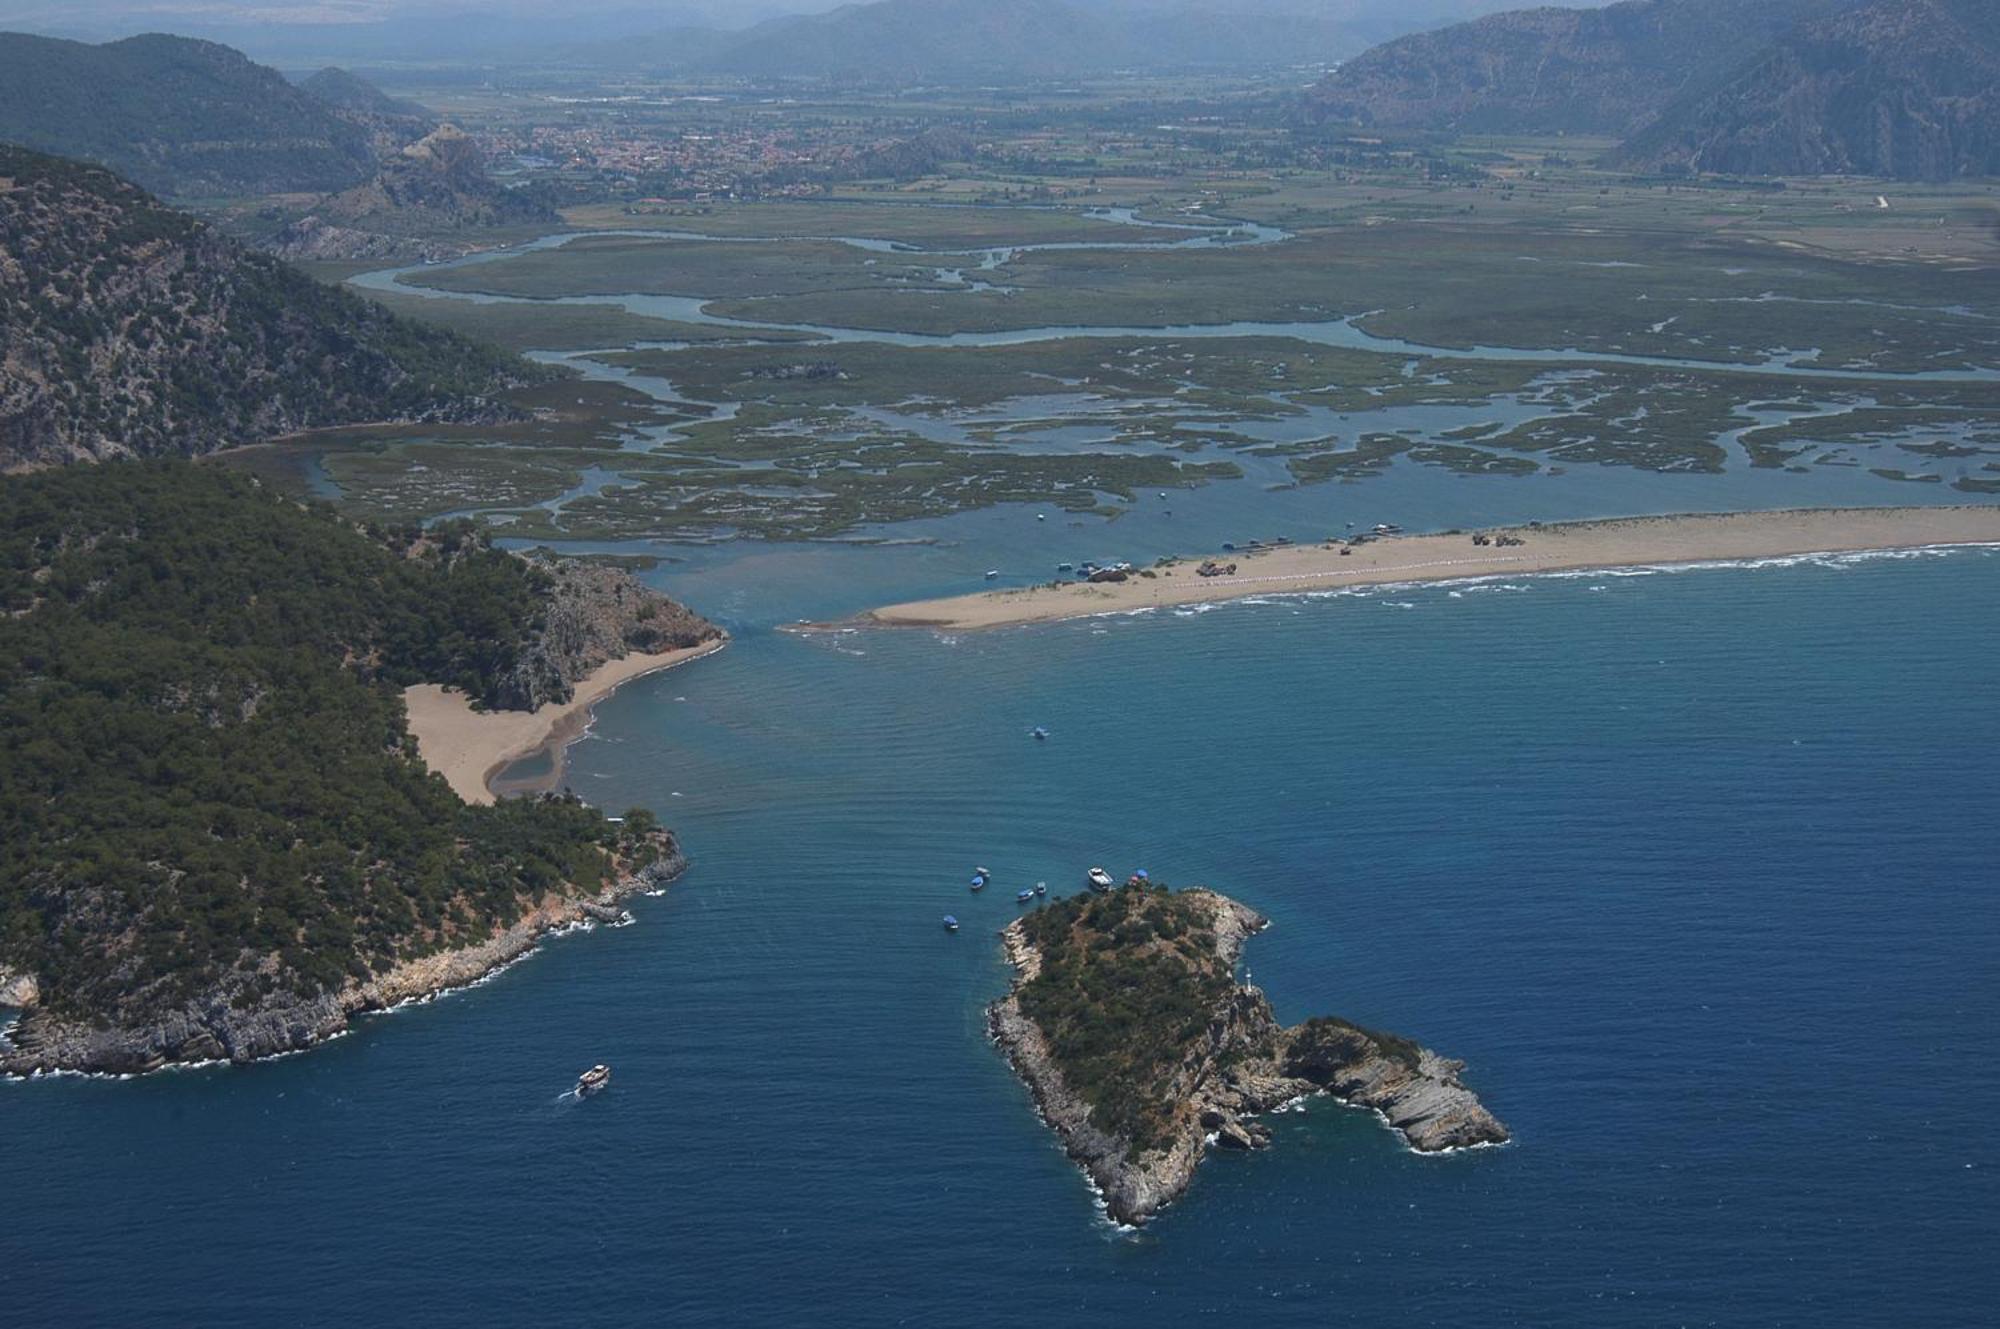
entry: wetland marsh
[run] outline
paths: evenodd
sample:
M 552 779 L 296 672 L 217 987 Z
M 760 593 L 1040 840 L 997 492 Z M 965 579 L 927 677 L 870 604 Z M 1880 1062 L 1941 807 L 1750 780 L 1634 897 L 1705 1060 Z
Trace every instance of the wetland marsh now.
M 1759 506 L 1981 499 L 2000 488 L 2000 290 L 1964 255 L 1911 264 L 1869 248 L 1891 234 L 1834 190 L 1675 189 L 1593 173 L 1492 169 L 1482 190 L 1384 172 L 1211 173 L 1187 180 L 1105 178 L 1063 204 L 974 204 L 948 192 L 695 207 L 588 206 L 569 212 L 570 230 L 467 258 L 352 274 L 349 284 L 396 310 L 569 367 L 576 379 L 522 400 L 527 419 L 498 427 L 375 428 L 291 440 L 276 474 L 304 474 L 362 515 L 396 522 L 478 514 L 526 540 L 875 538 L 893 525 L 1008 504 L 1111 520 L 1144 496 L 1235 485 L 1270 496 L 1409 473 L 1490 486 L 1545 484 L 1578 488 L 1578 516 L 1604 487 L 1571 477 L 1611 470 L 1712 478 L 1718 494 Z M 1480 161 L 1542 162 L 1527 144 L 1467 146 Z M 1959 219 L 1991 201 L 1964 191 L 1924 201 Z

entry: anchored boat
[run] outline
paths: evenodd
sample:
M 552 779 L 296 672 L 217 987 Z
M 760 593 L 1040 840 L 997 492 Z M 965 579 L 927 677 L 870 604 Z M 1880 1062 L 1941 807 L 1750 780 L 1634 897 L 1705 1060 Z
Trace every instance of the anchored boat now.
M 1094 889 L 1102 891 L 1109 890 L 1113 887 L 1114 883 L 1110 874 L 1101 865 L 1089 869 L 1086 875 L 1088 884 Z
M 943 927 L 948 932 L 954 932 L 958 931 L 960 926 L 958 921 L 955 916 L 947 915 L 943 917 Z

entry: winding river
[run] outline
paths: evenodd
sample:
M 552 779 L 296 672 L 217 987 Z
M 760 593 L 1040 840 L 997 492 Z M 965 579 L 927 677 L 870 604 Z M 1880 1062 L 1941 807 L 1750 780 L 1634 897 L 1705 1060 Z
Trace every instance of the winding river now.
M 1053 325 L 997 331 L 930 334 L 813 323 L 762 321 L 727 317 L 710 311 L 716 297 L 630 293 L 536 298 L 441 290 L 421 284 L 423 274 L 478 266 L 591 238 L 642 237 L 666 241 L 759 244 L 811 241 L 845 244 L 870 252 L 968 259 L 972 270 L 992 272 L 1020 254 L 1069 250 L 1145 251 L 1273 245 L 1293 238 L 1289 232 L 1253 223 L 1184 224 L 1143 220 L 1126 208 L 1088 213 L 1094 219 L 1150 229 L 1167 228 L 1192 232 L 1181 240 L 1153 243 L 1049 242 L 955 250 L 931 249 L 863 236 L 720 237 L 675 230 L 612 229 L 553 233 L 516 247 L 487 251 L 442 263 L 418 263 L 362 273 L 348 280 L 359 289 L 479 303 L 544 303 L 618 308 L 635 315 L 742 331 L 748 339 L 771 334 L 804 334 L 835 343 L 859 342 L 912 347 L 1008 347 L 1063 339 L 1226 338 L 1290 339 L 1317 345 L 1414 357 L 1579 365 L 1605 365 L 1851 381 L 1965 383 L 2000 382 L 2000 370 L 1989 368 L 1903 373 L 1812 366 L 1817 348 L 1771 350 L 1761 361 L 1743 362 L 1638 355 L 1565 348 L 1495 346 L 1445 347 L 1373 334 L 1360 325 L 1368 313 L 1321 321 L 1233 321 L 1209 324 L 1118 325 Z M 964 278 L 967 266 L 934 269 L 966 294 L 985 286 Z

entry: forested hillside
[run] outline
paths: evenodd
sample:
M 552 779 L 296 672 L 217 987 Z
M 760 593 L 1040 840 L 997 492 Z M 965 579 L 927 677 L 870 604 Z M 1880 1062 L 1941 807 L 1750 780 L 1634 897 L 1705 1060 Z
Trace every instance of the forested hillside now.
M 229 46 L 157 33 L 96 45 L 17 33 L 0 33 L 0 140 L 102 164 L 158 192 L 187 196 L 338 190 L 368 177 L 375 163 L 368 130 Z
M 0 965 L 37 975 L 45 1018 L 132 1026 L 196 1003 L 205 1022 L 364 979 L 403 959 L 483 940 L 547 892 L 582 893 L 661 848 L 647 818 L 619 825 L 574 802 L 555 800 L 468 807 L 417 758 L 405 727 L 400 687 L 429 679 L 490 696 L 534 644 L 546 609 L 547 576 L 525 560 L 490 549 L 467 527 L 371 538 L 327 511 L 301 508 L 220 467 L 132 461 L 0 479 L 0 801 Z
M 1879 0 L 1861 9 L 1804 26 L 1747 63 L 1723 85 L 1682 101 L 1624 147 L 1621 160 L 1640 168 L 1747 174 L 1853 174 L 1935 181 L 2000 174 L 2000 4 L 1993 0 Z
M 1556 131 L 1624 134 L 1645 124 L 1674 100 L 1724 77 L 1752 52 L 1801 21 L 1849 7 L 1858 0 L 1629 0 L 1604 8 L 1528 7 L 1397 39 L 1366 52 L 1330 74 L 1306 97 L 1307 114 L 1316 120 L 1473 132 Z
M 513 414 L 494 400 L 497 393 L 550 372 L 461 337 L 406 321 L 348 292 L 316 282 L 272 257 L 253 252 L 103 170 L 0 144 L 0 470 L 113 456 L 195 455 L 317 426 L 384 420 L 484 420 Z

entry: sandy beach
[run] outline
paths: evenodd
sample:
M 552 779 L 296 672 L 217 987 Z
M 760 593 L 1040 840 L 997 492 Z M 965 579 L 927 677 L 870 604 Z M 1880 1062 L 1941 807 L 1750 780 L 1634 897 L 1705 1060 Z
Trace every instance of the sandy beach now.
M 1313 544 L 1199 555 L 1138 573 L 1123 583 L 1068 583 L 979 593 L 885 607 L 862 617 L 861 623 L 955 631 L 1005 626 L 1232 599 L 1259 594 L 1317 591 L 1376 584 L 1443 581 L 1621 567 L 1749 560 L 1826 553 L 1878 551 L 1935 546 L 2000 543 L 2000 505 L 1915 508 L 1830 509 L 1645 517 L 1386 537 L 1343 552 L 1338 544 Z M 1238 567 L 1234 575 L 1202 577 L 1195 571 L 1205 556 Z M 1521 544 L 1474 544 L 1473 536 L 1518 539 Z
M 443 774 L 455 792 L 469 803 L 488 804 L 495 800 L 487 782 L 504 766 L 544 748 L 565 745 L 586 728 L 592 707 L 626 682 L 714 653 L 727 643 L 724 638 L 677 650 L 651 654 L 635 653 L 604 664 L 576 684 L 574 696 L 568 703 L 545 705 L 532 712 L 475 710 L 465 695 L 434 684 L 415 685 L 404 692 L 409 725 L 423 759 L 434 770 Z

